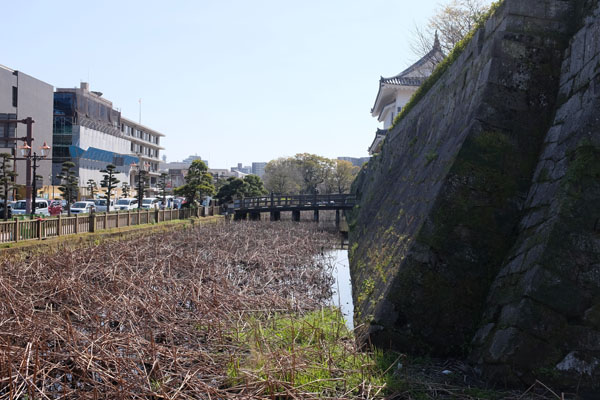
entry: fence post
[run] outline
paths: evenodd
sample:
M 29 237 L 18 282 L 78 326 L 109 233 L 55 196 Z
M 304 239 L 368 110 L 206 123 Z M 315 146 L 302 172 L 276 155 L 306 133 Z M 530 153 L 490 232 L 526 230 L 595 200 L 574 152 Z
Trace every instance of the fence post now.
M 38 217 L 36 226 L 37 230 L 37 236 L 39 240 L 42 240 L 42 219 Z
M 14 241 L 17 242 L 19 241 L 20 237 L 20 222 L 18 217 L 15 217 L 14 220 L 15 220 L 14 229 Z
M 127 211 L 127 226 L 130 226 L 131 224 L 131 213 L 129 209 Z
M 104 213 L 104 228 L 105 230 L 108 229 L 108 211 Z
M 78 214 L 75 214 L 75 234 L 79 233 L 79 227 L 78 218 Z
M 120 211 L 116 210 L 116 228 L 120 227 L 119 226 L 119 212 Z
M 155 221 L 153 222 L 158 223 L 160 222 L 160 211 L 159 209 L 155 209 Z
M 89 226 L 88 231 L 91 232 L 95 232 L 96 224 L 96 215 L 95 211 L 92 211 L 89 215 Z
M 62 225 L 62 221 L 61 214 L 58 214 L 57 219 L 57 236 L 59 236 L 61 235 Z

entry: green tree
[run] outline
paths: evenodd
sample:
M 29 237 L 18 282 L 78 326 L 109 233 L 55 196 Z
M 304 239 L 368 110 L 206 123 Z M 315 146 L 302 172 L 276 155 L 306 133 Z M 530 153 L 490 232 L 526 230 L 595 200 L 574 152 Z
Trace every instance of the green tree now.
M 269 162 L 265 168 L 265 173 L 263 177 L 264 181 L 264 185 L 267 191 L 282 194 L 294 194 L 300 192 L 302 185 L 302 179 L 299 172 L 298 166 L 294 158 L 279 158 Z
M 295 159 L 302 181 L 302 192 L 308 194 L 314 194 L 318 193 L 318 186 L 324 182 L 333 166 L 333 160 L 313 154 L 305 153 L 296 154 Z
M 175 194 L 186 197 L 187 205 L 190 206 L 194 204 L 197 199 L 201 199 L 206 196 L 214 195 L 215 189 L 212 176 L 207 172 L 208 168 L 201 160 L 194 160 L 191 165 L 185 177 L 185 184 L 175 189 Z
M 138 179 L 136 191 L 136 195 L 138 200 L 138 205 L 141 209 L 142 205 L 143 199 L 145 197 L 145 193 L 149 187 L 148 179 L 149 175 L 148 171 L 144 170 L 139 170 L 138 175 Z
M 98 191 L 98 187 L 96 182 L 92 179 L 88 179 L 87 184 L 87 186 L 88 192 L 91 197 L 91 199 L 94 199 L 96 194 Z
M 253 197 L 262 196 L 268 194 L 268 191 L 265 189 L 264 184 L 260 177 L 256 175 L 248 175 L 243 178 L 244 184 L 244 197 Z
M 72 161 L 67 161 L 62 163 L 61 173 L 57 176 L 61 180 L 61 184 L 59 187 L 60 192 L 62 193 L 62 197 L 67 200 L 67 210 L 68 216 L 71 216 L 71 203 L 77 198 L 78 188 L 78 178 L 74 170 L 75 165 Z
M 215 197 L 218 199 L 221 204 L 231 202 L 235 198 L 239 198 L 244 196 L 244 182 L 242 179 L 234 177 L 229 177 L 225 182 L 225 184 L 220 187 Z
M 225 184 L 220 188 L 215 197 L 222 203 L 231 202 L 234 198 L 247 197 L 254 197 L 266 195 L 268 192 L 264 187 L 262 180 L 257 175 L 246 175 L 243 179 L 232 177 L 228 178 Z
M 12 156 L 8 153 L 0 153 L 0 186 L 1 190 L 0 197 L 2 199 L 4 210 L 4 220 L 7 221 L 8 219 L 8 201 L 9 193 L 13 190 L 14 186 L 14 180 L 17 175 L 12 169 L 12 165 L 11 160 Z
M 108 164 L 105 169 L 99 171 L 104 174 L 101 182 L 101 186 L 107 189 L 106 194 L 103 198 L 105 198 L 107 202 L 107 212 L 110 212 L 110 206 L 112 194 L 113 189 L 117 188 L 117 184 L 121 181 L 115 177 L 116 170 L 116 166 L 112 164 Z
M 158 182 L 159 194 L 162 200 L 162 203 L 163 207 L 166 207 L 167 184 L 168 173 L 162 172 L 159 177 Z
M 334 167 L 328 176 L 326 181 L 329 190 L 328 193 L 337 193 L 341 194 L 345 193 L 349 193 L 351 185 L 360 170 L 360 168 L 352 164 L 351 162 L 343 160 L 334 160 Z
M 122 182 L 121 189 L 122 187 L 122 193 L 121 197 L 124 198 L 129 198 L 131 190 L 131 189 L 130 185 L 126 182 Z

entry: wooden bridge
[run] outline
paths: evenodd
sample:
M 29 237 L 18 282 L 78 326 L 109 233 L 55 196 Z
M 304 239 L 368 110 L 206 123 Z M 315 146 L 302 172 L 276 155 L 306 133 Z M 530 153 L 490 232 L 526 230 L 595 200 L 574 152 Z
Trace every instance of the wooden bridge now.
M 271 219 L 275 221 L 280 219 L 280 213 L 286 211 L 292 211 L 292 221 L 300 221 L 300 211 L 314 211 L 313 218 L 317 222 L 319 219 L 319 211 L 324 210 L 336 210 L 336 223 L 340 222 L 340 210 L 348 210 L 353 208 L 356 203 L 355 195 L 343 194 L 317 195 L 275 195 L 271 194 L 270 196 L 244 198 L 233 201 L 234 220 L 239 220 L 249 218 L 252 220 L 256 220 L 260 219 L 260 214 L 264 212 L 269 212 Z

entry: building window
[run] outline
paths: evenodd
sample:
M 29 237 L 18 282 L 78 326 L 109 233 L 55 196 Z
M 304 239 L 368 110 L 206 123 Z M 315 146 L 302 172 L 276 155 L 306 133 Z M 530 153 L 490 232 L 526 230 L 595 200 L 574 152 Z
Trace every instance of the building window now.
M 13 107 L 17 107 L 18 105 L 18 91 L 17 87 L 13 86 L 12 89 L 12 105 Z

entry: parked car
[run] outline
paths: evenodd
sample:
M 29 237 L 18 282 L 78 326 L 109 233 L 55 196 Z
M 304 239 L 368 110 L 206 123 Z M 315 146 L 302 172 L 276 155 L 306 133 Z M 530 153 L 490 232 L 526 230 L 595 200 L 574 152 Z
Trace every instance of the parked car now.
M 56 216 L 61 214 L 63 210 L 63 206 L 61 200 L 52 200 L 50 203 L 49 208 L 49 212 L 51 216 Z
M 49 208 L 49 200 L 41 198 L 36 198 L 36 204 L 35 215 L 43 215 L 48 216 L 50 215 Z M 26 215 L 26 200 L 18 200 L 15 204 L 12 210 L 13 215 Z
M 160 199 L 158 198 L 144 198 L 142 201 L 142 208 L 145 209 L 159 209 L 160 205 Z
M 107 200 L 105 199 L 98 199 L 94 201 L 96 207 L 96 211 L 99 212 L 107 212 Z M 111 211 L 115 210 L 115 204 L 114 200 L 111 199 L 110 204 L 110 209 Z
M 138 207 L 138 203 L 137 199 L 133 198 L 122 198 L 117 200 L 115 206 L 115 210 L 130 210 L 137 209 Z
M 70 209 L 72 214 L 79 214 L 90 213 L 95 209 L 95 205 L 93 201 L 80 201 L 73 204 Z

